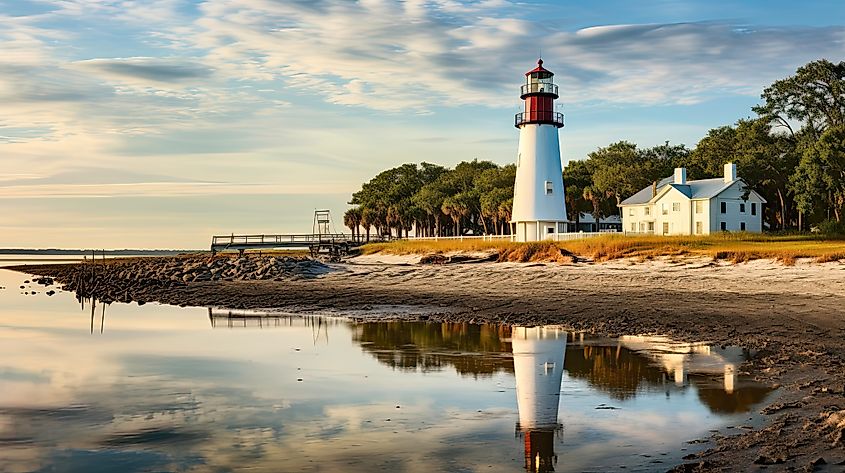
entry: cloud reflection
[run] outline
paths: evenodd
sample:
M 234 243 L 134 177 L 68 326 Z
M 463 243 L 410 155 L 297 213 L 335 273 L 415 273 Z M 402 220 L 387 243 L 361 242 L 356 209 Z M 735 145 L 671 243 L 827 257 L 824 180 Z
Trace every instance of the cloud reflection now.
M 110 305 L 106 331 L 90 333 L 89 314 L 75 312 L 71 294 L 58 294 L 54 312 L 17 317 L 3 304 L 0 332 L 0 471 L 57 471 L 99 468 L 126 471 L 334 470 L 351 471 L 451 471 L 473 465 L 488 471 L 510 471 L 521 466 L 576 470 L 599 464 L 612 469 L 651 445 L 675 441 L 714 424 L 710 411 L 737 412 L 753 403 L 756 395 L 743 394 L 742 402 L 725 403 L 724 371 L 696 374 L 698 362 L 688 362 L 682 387 L 649 352 L 614 340 L 590 340 L 557 328 L 516 328 L 459 324 L 409 323 L 358 323 L 346 320 L 233 313 L 155 306 Z M 672 391 L 671 409 L 655 408 L 656 399 L 665 402 L 663 390 Z M 746 393 L 744 376 L 738 376 L 730 394 Z M 598 404 L 616 405 L 620 410 L 595 410 Z

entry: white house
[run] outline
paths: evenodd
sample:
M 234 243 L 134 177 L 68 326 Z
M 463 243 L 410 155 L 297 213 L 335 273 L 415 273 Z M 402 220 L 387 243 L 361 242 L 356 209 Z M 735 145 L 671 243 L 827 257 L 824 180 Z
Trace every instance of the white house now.
M 729 163 L 724 165 L 724 177 L 718 178 L 686 181 L 686 168 L 676 168 L 674 175 L 641 190 L 621 203 L 623 231 L 629 233 L 676 235 L 708 234 L 721 231 L 762 232 L 762 206 L 767 201 L 756 192 L 748 188 L 745 182 L 736 176 L 736 164 Z

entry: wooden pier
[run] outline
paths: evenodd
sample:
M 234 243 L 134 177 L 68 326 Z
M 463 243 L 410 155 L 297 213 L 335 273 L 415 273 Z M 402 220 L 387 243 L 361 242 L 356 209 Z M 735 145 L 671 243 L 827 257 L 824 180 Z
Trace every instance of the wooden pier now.
M 312 254 L 325 253 L 335 256 L 347 254 L 349 250 L 365 243 L 355 239 L 351 234 L 336 233 L 330 234 L 272 234 L 250 235 L 220 235 L 212 237 L 211 250 L 212 254 L 225 251 L 237 251 L 242 254 L 246 250 L 264 249 L 268 250 L 277 249 L 308 249 Z
M 211 249 L 212 255 L 224 251 L 238 251 L 241 255 L 247 250 L 264 249 L 268 250 L 277 249 L 309 249 L 313 257 L 320 253 L 326 253 L 332 256 L 340 256 L 348 254 L 349 250 L 365 243 L 360 237 L 356 238 L 354 234 L 337 233 L 333 229 L 329 210 L 315 210 L 311 234 L 300 234 L 220 235 L 212 237 Z M 369 241 L 380 241 L 380 239 L 374 240 Z

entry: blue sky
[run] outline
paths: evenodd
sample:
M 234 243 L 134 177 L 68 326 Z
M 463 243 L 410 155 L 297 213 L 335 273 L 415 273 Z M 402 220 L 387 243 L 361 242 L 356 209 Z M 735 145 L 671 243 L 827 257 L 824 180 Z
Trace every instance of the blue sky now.
M 488 1 L 194 0 L 0 0 L 0 246 L 52 247 L 206 247 L 211 233 L 308 231 L 314 207 L 332 208 L 338 222 L 352 191 L 378 171 L 405 162 L 427 161 L 447 165 L 474 158 L 511 163 L 518 143 L 512 115 L 519 109 L 518 86 L 540 53 L 562 89 L 559 103 L 568 123 L 561 133 L 563 161 L 582 158 L 597 147 L 625 138 L 647 147 L 667 140 L 692 146 L 710 129 L 750 115 L 763 87 L 818 57 L 840 62 L 845 54 L 845 3 L 838 1 L 791 2 L 781 1 L 686 2 L 654 1 Z

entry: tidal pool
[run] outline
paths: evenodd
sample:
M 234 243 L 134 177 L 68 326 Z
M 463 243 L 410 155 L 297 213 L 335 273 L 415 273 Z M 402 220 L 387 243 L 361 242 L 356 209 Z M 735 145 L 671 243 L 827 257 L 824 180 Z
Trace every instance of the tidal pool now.
M 741 363 L 752 355 L 745 350 L 675 342 L 660 336 L 632 336 L 615 339 L 594 338 L 555 327 L 527 327 L 417 322 L 364 322 L 340 318 L 305 317 L 155 305 L 83 305 L 66 291 L 50 297 L 26 275 L 0 270 L 0 371 L 0 472 L 288 471 L 509 472 L 520 471 L 664 471 L 703 445 L 691 441 L 758 422 L 754 407 L 772 391 L 740 374 Z

